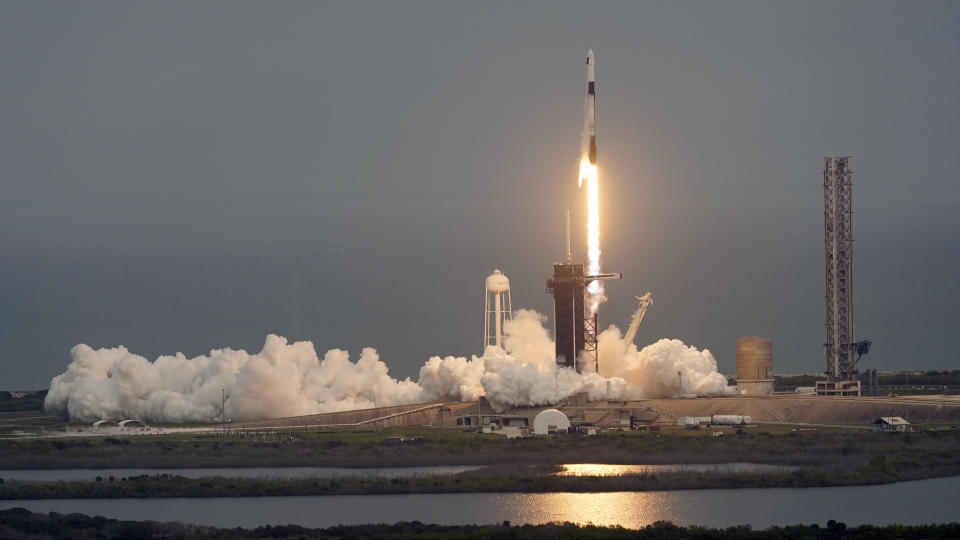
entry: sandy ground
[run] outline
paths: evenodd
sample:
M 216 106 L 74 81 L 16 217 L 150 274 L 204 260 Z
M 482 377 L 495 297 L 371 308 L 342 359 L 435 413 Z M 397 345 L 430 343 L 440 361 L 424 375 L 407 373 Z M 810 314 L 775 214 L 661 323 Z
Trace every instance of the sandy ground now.
M 625 423 L 631 414 L 641 418 L 645 422 L 673 425 L 680 416 L 747 415 L 755 423 L 838 425 L 870 424 L 882 416 L 900 416 L 913 423 L 935 423 L 960 424 L 960 396 L 846 397 L 831 397 L 784 394 L 786 395 L 666 399 L 645 399 L 620 402 L 590 402 L 579 405 L 562 404 L 556 405 L 574 420 L 611 423 Z M 420 426 L 441 423 L 451 426 L 455 425 L 456 417 L 465 413 L 481 410 L 485 413 L 497 414 L 486 405 L 475 402 L 418 404 L 229 424 L 182 427 L 126 426 L 107 425 L 98 427 L 72 425 L 65 431 L 54 430 L 13 435 L 0 438 L 130 436 L 214 432 L 225 430 L 255 430 L 298 427 L 361 428 L 380 428 L 394 426 Z M 531 418 L 545 407 L 509 409 L 501 414 Z

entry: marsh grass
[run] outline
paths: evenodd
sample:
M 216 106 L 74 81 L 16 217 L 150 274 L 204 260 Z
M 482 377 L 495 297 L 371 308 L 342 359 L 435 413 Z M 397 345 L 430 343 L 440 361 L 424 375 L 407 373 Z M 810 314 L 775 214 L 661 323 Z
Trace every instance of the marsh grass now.
M 87 481 L 31 482 L 11 481 L 0 483 L 0 499 L 205 497 L 442 493 L 495 492 L 595 492 L 670 490 L 717 488 L 817 487 L 876 484 L 941 476 L 960 475 L 960 460 L 955 452 L 942 452 L 938 454 L 900 454 L 895 456 L 877 455 L 858 468 L 839 471 L 832 467 L 806 468 L 783 472 L 744 473 L 689 471 L 603 476 L 558 476 L 562 466 L 553 464 L 499 464 L 455 474 L 387 478 L 358 475 L 332 478 L 274 479 L 209 477 L 192 479 L 166 474 L 100 479 L 94 482 Z
M 631 464 L 740 462 L 810 464 L 820 461 L 821 456 L 856 461 L 880 453 L 890 454 L 906 447 L 941 447 L 940 440 L 960 442 L 960 432 L 926 432 L 897 435 L 874 432 L 825 432 L 818 436 L 791 436 L 789 430 L 764 428 L 751 429 L 742 436 L 731 432 L 725 437 L 710 437 L 702 431 L 679 430 L 662 433 L 613 432 L 596 437 L 574 436 L 512 439 L 453 430 L 399 429 L 370 432 L 339 432 L 335 433 L 291 432 L 282 436 L 178 435 L 94 438 L 0 440 L 0 457 L 7 468 L 43 468 L 110 467 L 118 459 L 124 460 L 126 466 L 252 466 L 275 465 L 352 466 L 361 467 L 380 466 L 458 465 L 508 463 L 563 463 L 586 462 Z M 391 446 L 384 443 L 391 436 L 421 437 L 419 441 Z
M 293 525 L 267 526 L 250 529 L 233 528 L 229 529 L 178 523 L 163 523 L 152 521 L 124 521 L 97 516 L 93 517 L 80 514 L 34 513 L 21 508 L 0 510 L 0 536 L 18 538 L 211 538 L 219 539 L 238 538 L 278 539 L 283 538 L 387 538 L 399 540 L 418 538 L 454 539 L 507 538 L 513 539 L 600 538 L 625 538 L 668 540 L 692 538 L 703 539 L 791 539 L 800 538 L 823 539 L 875 540 L 909 538 L 960 538 L 960 523 L 913 526 L 895 525 L 881 527 L 866 525 L 851 527 L 831 519 L 824 525 L 793 525 L 756 530 L 747 525 L 724 528 L 684 527 L 660 520 L 640 529 L 559 523 L 513 526 L 508 522 L 495 525 L 469 525 L 453 526 L 426 524 L 419 522 L 337 526 L 321 529 L 307 528 Z

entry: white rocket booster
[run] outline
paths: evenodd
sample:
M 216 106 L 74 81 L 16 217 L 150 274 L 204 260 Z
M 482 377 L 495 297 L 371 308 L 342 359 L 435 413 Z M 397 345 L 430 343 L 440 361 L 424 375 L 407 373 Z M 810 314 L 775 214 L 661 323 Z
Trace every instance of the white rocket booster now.
M 585 101 L 584 114 L 584 127 L 582 143 L 582 155 L 588 158 L 590 165 L 596 165 L 597 154 L 596 135 L 595 83 L 595 55 L 591 48 L 588 52 L 586 61 L 587 69 L 587 93 Z

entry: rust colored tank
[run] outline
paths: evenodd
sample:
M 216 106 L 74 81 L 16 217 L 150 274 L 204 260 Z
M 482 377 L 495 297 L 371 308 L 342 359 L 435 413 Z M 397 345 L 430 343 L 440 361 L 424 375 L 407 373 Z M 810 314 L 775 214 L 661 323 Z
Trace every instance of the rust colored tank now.
M 743 395 L 761 395 L 773 393 L 773 369 L 772 340 L 757 336 L 746 336 L 737 340 L 736 356 L 737 366 L 737 393 Z

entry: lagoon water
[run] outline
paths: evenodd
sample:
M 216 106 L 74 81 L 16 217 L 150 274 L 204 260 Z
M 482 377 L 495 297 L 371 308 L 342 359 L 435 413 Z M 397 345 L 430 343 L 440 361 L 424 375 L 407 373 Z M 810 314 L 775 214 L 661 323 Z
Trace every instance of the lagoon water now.
M 80 513 L 129 520 L 177 521 L 226 527 L 294 524 L 311 527 L 326 527 L 335 525 L 411 521 L 444 524 L 492 524 L 508 520 L 514 524 L 566 521 L 637 528 L 662 519 L 679 524 L 724 527 L 748 523 L 759 529 L 774 525 L 825 523 L 831 518 L 851 525 L 920 524 L 960 521 L 955 497 L 960 491 L 960 476 L 873 486 L 809 488 L 721 489 L 648 492 L 521 494 L 500 493 L 275 497 L 221 498 L 20 500 L 0 501 L 0 508 L 22 507 L 37 512 Z

